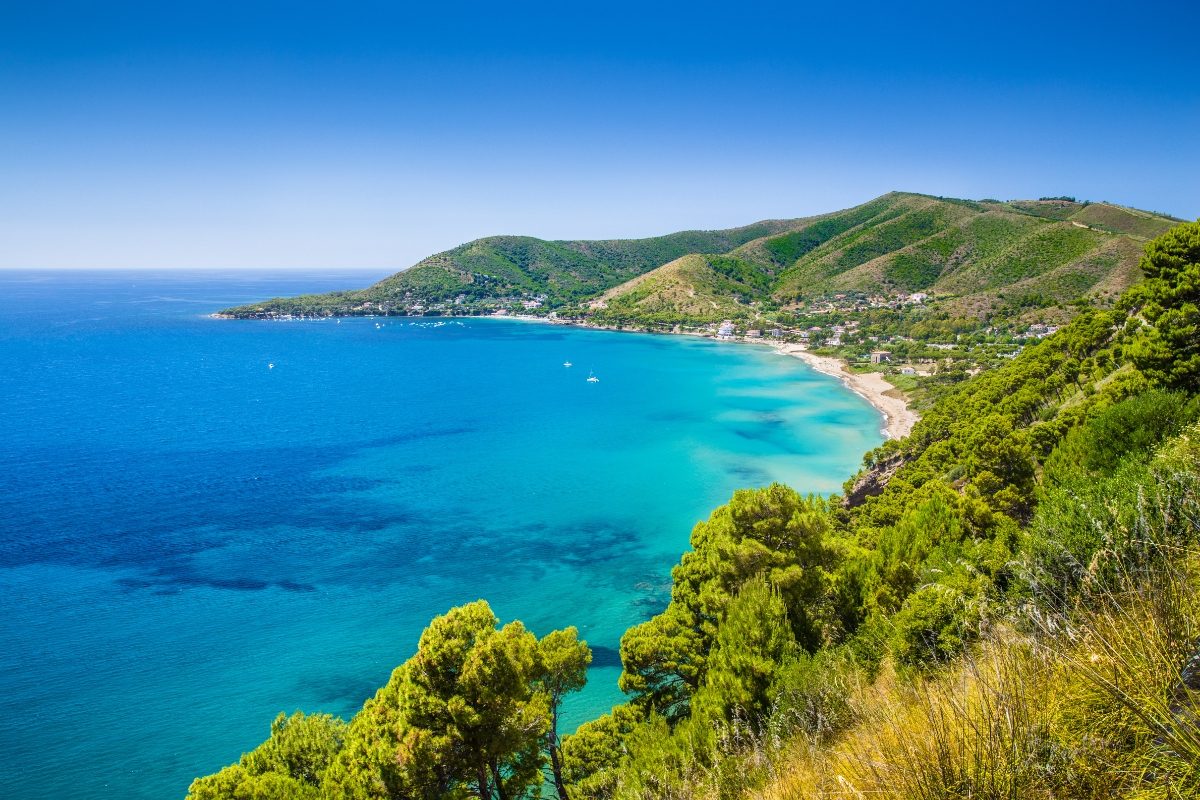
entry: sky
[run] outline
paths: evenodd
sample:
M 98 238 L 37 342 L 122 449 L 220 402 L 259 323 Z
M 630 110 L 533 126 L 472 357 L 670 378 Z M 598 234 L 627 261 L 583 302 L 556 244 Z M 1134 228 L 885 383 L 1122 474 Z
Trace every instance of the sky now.
M 212 268 L 402 269 L 428 255 L 481 236 L 512 232 L 548 238 L 625 238 L 815 214 L 856 205 L 893 189 L 959 197 L 1012 199 L 1062 195 L 1120 203 L 1194 219 L 1200 214 L 1200 3 L 821 3 L 590 3 L 224 2 L 220 0 L 133 3 L 0 0 L 0 268 Z

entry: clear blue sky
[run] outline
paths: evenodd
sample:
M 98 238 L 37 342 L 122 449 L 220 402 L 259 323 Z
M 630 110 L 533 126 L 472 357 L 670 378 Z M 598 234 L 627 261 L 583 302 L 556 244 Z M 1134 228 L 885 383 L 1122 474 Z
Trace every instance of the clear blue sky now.
M 893 188 L 962 197 L 1018 198 L 1065 194 L 1159 210 L 1192 219 L 1200 215 L 1200 3 L 1061 3 L 797 3 L 440 3 L 174 2 L 8 2 L 0 4 L 0 267 L 305 267 L 397 269 L 463 241 L 493 233 L 525 233 L 548 238 L 647 236 L 679 229 L 726 227 L 764 218 L 801 216 L 854 205 Z

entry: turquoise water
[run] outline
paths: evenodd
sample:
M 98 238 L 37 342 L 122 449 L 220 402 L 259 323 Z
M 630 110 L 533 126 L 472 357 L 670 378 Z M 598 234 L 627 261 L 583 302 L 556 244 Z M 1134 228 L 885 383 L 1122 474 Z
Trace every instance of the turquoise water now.
M 878 414 L 835 381 L 766 349 L 687 338 L 608 333 L 509 321 L 359 320 L 280 323 L 214 320 L 205 315 L 226 305 L 271 296 L 366 284 L 378 275 L 66 273 L 0 272 L 0 761 L 0 796 L 7 798 L 182 797 L 190 780 L 230 762 L 263 739 L 276 712 L 298 708 L 349 716 L 411 652 L 428 619 L 459 603 L 486 597 L 502 620 L 520 618 L 537 633 L 574 623 L 595 650 L 588 688 L 568 701 L 567 725 L 576 725 L 622 700 L 616 686 L 620 634 L 665 604 L 671 567 L 686 547 L 691 526 L 738 488 L 782 480 L 804 491 L 834 492 L 880 438 Z

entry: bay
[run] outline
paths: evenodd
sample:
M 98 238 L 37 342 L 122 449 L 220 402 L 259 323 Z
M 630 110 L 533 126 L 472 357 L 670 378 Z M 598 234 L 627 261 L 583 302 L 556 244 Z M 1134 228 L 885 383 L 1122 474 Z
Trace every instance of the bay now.
M 618 702 L 620 633 L 661 609 L 668 598 L 670 569 L 687 546 L 691 527 L 738 488 L 783 481 L 804 492 L 835 492 L 881 438 L 879 414 L 837 382 L 769 349 L 689 338 L 623 334 L 505 320 L 369 319 L 275 322 L 216 320 L 207 315 L 226 306 L 268 297 L 365 285 L 381 275 L 286 272 L 12 272 L 0 272 L 0 747 L 0 796 L 15 798 L 182 797 L 192 777 L 216 770 L 265 738 L 274 714 L 299 708 L 349 717 L 411 652 L 430 617 L 483 596 L 504 622 L 517 617 L 538 633 L 575 624 L 596 652 L 587 688 L 567 701 L 566 724 L 574 727 Z

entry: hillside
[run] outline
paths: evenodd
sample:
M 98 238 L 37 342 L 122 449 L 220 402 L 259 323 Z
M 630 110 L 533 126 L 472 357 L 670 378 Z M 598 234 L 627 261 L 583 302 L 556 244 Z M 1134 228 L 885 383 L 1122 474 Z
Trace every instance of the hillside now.
M 764 221 L 729 230 L 681 232 L 639 240 L 551 241 L 519 236 L 497 236 L 476 240 L 428 258 L 365 289 L 271 300 L 226 310 L 232 317 L 324 316 L 493 313 L 496 309 L 558 311 L 597 317 L 597 322 L 683 324 L 756 318 L 765 311 L 800 308 L 813 299 L 849 293 L 889 297 L 920 291 L 943 298 L 950 309 L 980 318 L 1011 304 L 1046 307 L 1090 296 L 1112 299 L 1137 279 L 1136 258 L 1144 241 L 1178 222 L 1162 215 L 1107 204 L 1067 201 L 973 201 L 894 192 L 853 208 L 804 219 Z
M 791 230 L 753 240 L 727 254 L 741 283 L 754 290 L 728 293 L 720 280 L 703 280 L 681 284 L 676 265 L 664 265 L 661 278 L 654 273 L 607 292 L 604 299 L 612 310 L 652 310 L 657 317 L 692 317 L 696 308 L 711 308 L 710 322 L 722 313 L 727 317 L 752 317 L 766 308 L 800 308 L 813 299 L 848 293 L 889 297 L 921 291 L 944 299 L 951 310 L 981 318 L 1017 299 L 1024 305 L 1050 306 L 1091 296 L 1112 299 L 1137 279 L 1136 261 L 1145 238 L 1176 224 L 1166 217 L 1110 205 L 1036 201 L 978 202 L 893 192 L 860 206 L 797 223 Z M 661 293 L 647 293 L 647 286 L 663 286 Z M 727 301 L 732 299 L 738 303 L 731 311 Z
M 589 305 L 601 317 L 633 318 L 649 322 L 658 321 L 669 323 L 702 323 L 725 318 L 743 316 L 748 306 L 768 290 L 770 276 L 754 264 L 732 256 L 689 254 L 607 291 Z
M 308 315 L 417 314 L 433 312 L 478 312 L 482 305 L 490 308 L 523 300 L 540 300 L 548 307 L 557 307 L 597 295 L 609 288 L 690 253 L 725 252 L 752 240 L 786 231 L 802 220 L 768 220 L 733 229 L 710 231 L 684 231 L 663 236 L 635 240 L 547 241 L 531 237 L 497 236 L 476 240 L 428 258 L 363 290 L 275 299 L 224 311 L 230 316 L 251 318 L 285 315 Z

